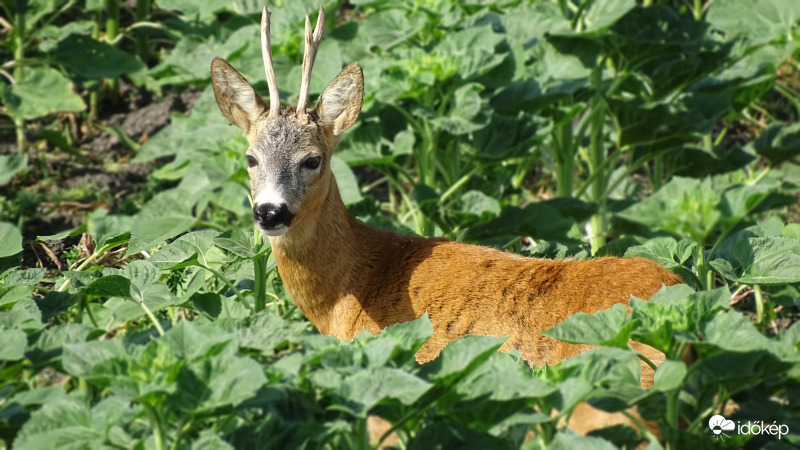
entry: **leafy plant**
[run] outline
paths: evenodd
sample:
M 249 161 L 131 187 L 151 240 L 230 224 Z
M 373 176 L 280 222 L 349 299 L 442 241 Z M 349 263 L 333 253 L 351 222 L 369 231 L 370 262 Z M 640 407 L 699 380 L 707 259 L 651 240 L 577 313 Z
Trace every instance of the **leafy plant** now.
M 800 446 L 800 414 L 797 410 L 800 276 L 798 133 L 798 3 L 793 0 L 642 1 L 604 0 L 467 2 L 366 0 L 324 3 L 329 21 L 310 88 L 318 94 L 346 62 L 359 61 L 365 72 L 365 103 L 357 126 L 348 133 L 331 165 L 346 204 L 362 221 L 395 231 L 436 235 L 553 258 L 623 255 L 649 258 L 680 274 L 688 284 L 664 288 L 650 300 L 574 316 L 545 333 L 554 338 L 598 347 L 554 366 L 536 368 L 498 351 L 502 338 L 469 337 L 449 345 L 438 359 L 420 367 L 413 357 L 432 332 L 426 317 L 343 343 L 313 331 L 285 291 L 268 244 L 252 225 L 244 152 L 246 140 L 220 117 L 209 86 L 208 63 L 215 55 L 231 61 L 263 94 L 266 88 L 257 37 L 260 4 L 192 1 L 138 2 L 135 12 L 113 1 L 19 2 L 1 6 L 12 30 L 2 38 L 2 112 L 9 120 L 0 153 L 0 396 L 0 438 L 7 447 L 237 448 L 242 447 L 373 447 L 396 437 L 401 448 L 478 446 L 496 448 L 633 448 L 648 440 L 653 448 Z M 125 154 L 101 164 L 79 137 L 107 120 L 103 82 L 130 84 L 146 100 L 199 90 L 191 114 L 173 113 L 168 126 L 136 143 L 129 138 Z M 86 171 L 109 173 L 140 163 L 149 174 L 142 193 L 106 195 L 68 226 L 53 212 L 66 195 L 30 187 L 33 182 L 60 189 L 73 174 L 61 166 L 64 156 Z M 298 94 L 303 17 L 320 5 L 306 0 L 273 4 L 273 53 L 283 99 Z M 644 419 L 658 421 L 658 432 L 619 425 L 579 436 L 563 427 L 581 401 L 613 413 L 635 406 Z M 716 413 L 740 424 L 758 421 L 787 427 L 783 435 L 735 432 L 721 441 L 707 426 Z M 665 353 L 650 389 L 640 388 L 641 356 L 629 346 L 633 339 Z M 391 424 L 379 437 L 368 433 L 375 415 Z

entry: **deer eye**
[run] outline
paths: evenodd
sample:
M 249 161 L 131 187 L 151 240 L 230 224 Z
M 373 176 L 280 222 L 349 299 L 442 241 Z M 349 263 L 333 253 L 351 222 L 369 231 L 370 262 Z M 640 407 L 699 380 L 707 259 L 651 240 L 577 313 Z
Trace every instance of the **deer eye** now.
M 248 164 L 248 168 L 252 168 L 256 166 L 258 163 L 258 162 L 254 156 L 250 155 L 246 155 Z
M 317 156 L 313 157 L 310 157 L 303 161 L 302 166 L 302 167 L 306 169 L 313 170 L 317 169 L 320 165 L 321 161 L 321 157 Z

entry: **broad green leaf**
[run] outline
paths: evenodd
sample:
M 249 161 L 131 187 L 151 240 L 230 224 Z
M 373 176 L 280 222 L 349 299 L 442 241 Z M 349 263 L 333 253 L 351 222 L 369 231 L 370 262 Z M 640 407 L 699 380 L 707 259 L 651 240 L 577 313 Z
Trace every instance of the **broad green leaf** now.
M 494 33 L 490 26 L 483 26 L 469 28 L 459 31 L 447 33 L 431 53 L 441 59 L 441 73 L 437 78 L 445 80 L 457 74 L 464 80 L 471 80 L 488 72 L 502 62 L 506 55 L 495 51 L 495 47 L 501 39 L 500 35 Z
M 103 297 L 122 297 L 128 299 L 132 299 L 131 280 L 122 275 L 111 275 L 110 274 L 101 277 L 87 285 L 83 290 L 85 294 L 102 296 Z
M 101 248 L 107 245 L 111 248 L 123 245 L 129 241 L 132 217 L 116 214 L 110 216 L 105 208 L 98 208 L 91 213 L 87 219 L 87 230 L 95 241 L 97 248 Z
M 723 193 L 719 207 L 723 216 L 721 222 L 724 230 L 729 230 L 737 224 L 762 203 L 777 187 L 768 183 L 763 182 L 755 185 L 734 186 Z
M 482 364 L 495 352 L 499 349 L 508 338 L 504 337 L 472 336 L 466 336 L 450 343 L 444 348 L 438 358 L 425 366 L 428 372 L 427 378 L 434 381 L 438 384 L 446 386 L 476 370 Z
M 434 117 L 431 121 L 435 126 L 454 135 L 464 135 L 478 130 L 486 126 L 488 122 L 479 123 L 475 121 L 477 115 L 480 113 L 482 105 L 479 93 L 483 90 L 482 86 L 477 83 L 468 83 L 461 86 L 454 91 L 452 98 L 453 105 L 445 115 L 440 117 Z
M 575 449 L 588 450 L 613 450 L 618 448 L 615 445 L 601 438 L 592 436 L 582 436 L 569 429 L 564 430 L 560 430 L 548 444 L 547 448 L 551 450 L 571 450 Z
M 216 355 L 212 354 L 203 360 L 191 363 L 179 375 L 177 379 L 180 397 L 188 397 L 196 403 L 195 411 L 211 411 L 217 408 L 228 406 L 235 406 L 253 396 L 267 381 L 264 375 L 264 369 L 254 360 L 248 357 L 240 357 L 229 354 Z
M 39 449 L 50 449 L 55 448 L 71 450 L 78 450 L 88 448 L 101 448 L 105 442 L 105 430 L 96 428 L 88 400 L 80 394 L 74 394 L 69 396 L 60 398 L 37 410 L 20 430 L 14 442 L 14 448 Z
M 51 326 L 37 336 L 35 341 L 30 346 L 27 352 L 27 357 L 35 364 L 42 367 L 46 364 L 51 364 L 56 360 L 61 358 L 63 349 L 66 345 L 86 342 L 93 330 L 93 329 L 87 326 L 76 323 L 68 323 Z
M 230 327 L 229 331 L 234 331 L 238 338 L 240 347 L 257 350 L 266 356 L 273 356 L 276 350 L 306 333 L 307 328 L 305 324 L 300 322 L 285 320 L 274 314 L 262 312 L 251 315 L 242 321 L 237 321 L 235 329 Z
M 769 159 L 774 165 L 784 161 L 800 155 L 800 123 L 789 124 L 776 121 L 769 124 L 767 128 L 752 144 L 753 149 L 759 154 Z
M 192 227 L 196 220 L 192 213 L 192 194 L 178 188 L 167 191 L 161 192 L 148 202 L 135 217 L 131 225 L 131 238 L 127 254 L 134 254 L 144 250 L 149 250 L 168 239 L 186 231 Z
M 792 0 L 716 0 L 709 6 L 706 19 L 713 28 L 724 33 L 727 40 L 732 40 L 739 36 L 745 38 L 748 46 L 755 46 L 787 39 L 791 34 L 800 16 L 800 4 Z
M 231 3 L 225 0 L 213 0 L 205 2 L 197 2 L 190 0 L 159 0 L 159 8 L 169 11 L 176 11 L 190 20 L 205 19 L 212 17 L 214 13 L 223 9 Z
M 337 156 L 331 157 L 331 168 L 339 188 L 342 200 L 347 205 L 356 203 L 362 200 L 361 192 L 354 174 L 346 162 Z
M 215 238 L 220 234 L 213 230 L 202 230 L 185 234 L 153 254 L 149 260 L 155 265 L 162 269 L 175 269 L 199 263 L 203 265 L 209 265 L 209 259 L 207 253 L 214 246 Z
M 704 338 L 704 342 L 732 352 L 739 352 L 758 351 L 771 348 L 773 344 L 769 339 L 757 330 L 753 324 L 743 315 L 736 311 L 727 311 L 717 315 L 700 326 L 700 330 Z
M 33 286 L 24 286 L 5 284 L 0 286 L 0 306 L 3 306 L 15 303 L 20 300 L 24 299 L 31 298 L 33 293 Z
M 732 260 L 718 259 L 711 261 L 711 265 L 716 269 L 727 279 L 746 284 L 783 284 L 800 282 L 800 242 L 791 239 L 780 237 L 751 237 L 740 241 L 734 244 L 732 250 Z
M 33 299 L 27 298 L 16 301 L 10 310 L 0 311 L 0 328 L 24 330 L 27 334 L 44 328 L 41 312 Z
M 3 344 L 0 347 L 0 361 L 15 361 L 23 358 L 27 344 L 27 335 L 23 331 L 16 329 L 0 329 L 0 340 Z
M 361 417 L 365 417 L 374 406 L 388 399 L 394 399 L 405 405 L 411 405 L 431 388 L 431 384 L 418 377 L 398 369 L 387 367 L 371 367 L 359 371 L 343 380 L 340 391 L 343 398 L 355 404 L 353 412 Z
M 5 222 L 0 222 L 0 258 L 16 255 L 22 251 L 22 236 L 19 230 L 12 224 Z
M 425 24 L 424 16 L 418 15 L 412 15 L 410 20 L 401 9 L 386 9 L 370 15 L 360 28 L 359 32 L 364 34 L 371 46 L 379 48 L 383 51 L 390 51 L 394 46 L 406 42 L 407 39 L 419 31 Z
M 214 244 L 218 247 L 231 252 L 243 258 L 251 258 L 266 251 L 269 247 L 269 241 L 265 238 L 260 249 L 253 249 L 254 241 L 254 230 L 248 229 L 235 228 L 237 229 L 227 231 L 214 238 Z
M 127 73 L 138 71 L 145 67 L 139 59 L 127 53 L 108 43 L 95 40 L 85 35 L 73 34 L 59 42 L 53 54 L 56 61 L 60 64 L 81 77 L 88 79 L 115 78 Z
M 238 345 L 234 335 L 224 330 L 215 327 L 199 326 L 190 321 L 182 320 L 170 329 L 162 338 L 162 342 L 170 347 L 178 358 L 190 361 L 202 360 L 211 356 L 217 355 L 221 352 L 232 353 L 231 349 L 235 349 Z
M 170 125 L 160 131 L 143 145 L 132 161 L 137 162 L 145 162 L 165 156 L 176 155 L 176 162 L 183 161 L 189 161 L 198 156 L 199 152 L 205 149 L 218 149 L 225 146 L 236 148 L 236 143 L 241 142 L 240 148 L 243 156 L 247 145 L 238 128 L 229 124 L 225 118 L 220 114 L 211 85 L 202 94 L 195 104 L 191 115 L 172 115 Z M 203 73 L 208 71 L 204 61 Z M 195 61 L 203 61 L 193 55 Z
M 101 367 L 107 362 L 116 359 L 127 359 L 127 352 L 121 339 L 114 339 L 112 340 L 84 342 L 64 345 L 63 349 L 62 364 L 65 371 L 69 374 L 83 378 L 91 378 L 101 375 L 101 371 L 98 371 L 97 367 Z
M 58 112 L 64 112 L 83 111 L 86 107 L 81 97 L 74 93 L 72 83 L 57 70 L 47 67 L 30 67 L 25 69 L 23 79 L 12 85 L 3 84 L 0 90 L 0 96 L 9 115 L 19 119 L 27 120 Z M 48 95 L 40 95 L 45 91 Z
M 575 344 L 605 345 L 623 348 L 627 348 L 627 342 L 633 325 L 628 317 L 625 306 L 621 304 L 616 304 L 607 309 L 597 312 L 593 315 L 579 312 L 571 316 L 554 327 L 542 332 L 542 335 L 563 341 Z
M 697 243 L 684 239 L 679 242 L 671 237 L 657 237 L 646 242 L 642 245 L 630 247 L 625 253 L 625 257 L 642 257 L 654 261 L 667 268 L 672 269 L 680 267 L 691 257 L 693 249 L 696 247 Z
M 223 440 L 219 433 L 209 428 L 207 428 L 200 432 L 198 437 L 191 442 L 190 450 L 234 450 L 234 447 L 227 442 Z
M 651 389 L 664 392 L 672 391 L 679 388 L 682 384 L 687 372 L 686 364 L 682 361 L 678 360 L 671 360 L 669 359 L 662 362 L 656 369 L 653 387 Z
M 522 398 L 543 398 L 553 393 L 557 389 L 533 375 L 528 364 L 522 361 L 516 361 L 508 355 L 497 353 L 490 356 L 488 360 L 479 367 L 462 382 L 455 386 L 455 390 L 461 395 L 462 400 L 477 399 L 483 397 L 488 400 L 499 401 L 507 401 Z
M 717 208 L 719 201 L 719 194 L 714 191 L 710 178 L 702 181 L 687 178 L 675 177 L 655 193 L 619 213 L 619 216 L 631 221 L 646 224 L 650 229 L 667 231 L 688 237 L 694 241 L 702 242 L 722 215 Z
M 46 270 L 42 268 L 32 268 L 34 269 L 18 270 L 10 272 L 6 275 L 4 280 L 6 285 L 27 286 L 33 286 L 39 284 L 45 276 Z
M 2 186 L 9 182 L 15 175 L 25 169 L 28 163 L 28 158 L 27 154 L 17 154 L 13 155 L 0 155 L 0 186 Z

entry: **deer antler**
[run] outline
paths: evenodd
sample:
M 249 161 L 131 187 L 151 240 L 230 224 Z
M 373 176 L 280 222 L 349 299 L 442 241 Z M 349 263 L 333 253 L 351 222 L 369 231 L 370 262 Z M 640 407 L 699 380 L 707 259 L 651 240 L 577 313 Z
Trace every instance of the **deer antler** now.
M 307 123 L 308 119 L 306 111 L 306 106 L 309 96 L 310 79 L 313 65 L 322 35 L 324 24 L 324 9 L 320 7 L 317 23 L 312 35 L 309 17 L 306 15 L 305 30 L 305 48 L 302 71 L 301 88 L 296 113 L 297 119 L 303 123 Z
M 270 14 L 265 5 L 262 12 L 261 27 L 261 35 L 262 53 L 268 86 L 269 92 L 270 110 L 269 108 L 268 118 L 278 117 L 280 113 L 280 105 L 279 92 L 277 86 L 272 58 L 270 34 Z

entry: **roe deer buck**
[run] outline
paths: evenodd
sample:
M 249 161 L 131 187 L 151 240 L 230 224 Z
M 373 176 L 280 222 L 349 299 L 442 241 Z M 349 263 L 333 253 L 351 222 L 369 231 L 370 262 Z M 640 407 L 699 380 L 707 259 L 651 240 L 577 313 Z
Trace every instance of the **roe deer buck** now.
M 215 97 L 224 116 L 246 134 L 249 144 L 247 154 L 255 220 L 269 240 L 284 284 L 301 311 L 323 333 L 350 340 L 364 328 L 375 335 L 389 325 L 417 319 L 427 311 L 435 332 L 415 356 L 420 363 L 432 361 L 448 343 L 466 335 L 511 336 L 500 350 L 518 349 L 525 360 L 534 365 L 553 364 L 584 351 L 589 347 L 568 344 L 538 334 L 578 312 L 593 313 L 619 303 L 628 304 L 631 295 L 647 299 L 663 286 L 683 282 L 679 277 L 656 263 L 644 259 L 607 257 L 590 260 L 551 260 L 527 258 L 489 248 L 465 244 L 444 239 L 403 236 L 368 227 L 351 216 L 345 208 L 329 164 L 343 132 L 355 122 L 362 104 L 363 74 L 357 62 L 346 66 L 324 91 L 315 109 L 306 109 L 310 76 L 324 21 L 322 8 L 313 34 L 306 18 L 306 46 L 298 106 L 281 109 L 272 61 L 269 31 L 269 12 L 264 8 L 262 19 L 262 50 L 269 91 L 269 108 L 245 79 L 225 61 L 216 57 L 210 66 Z M 655 349 L 634 343 L 635 347 L 656 362 L 664 359 Z M 651 370 L 644 385 L 653 383 Z

